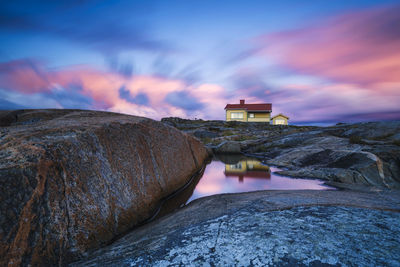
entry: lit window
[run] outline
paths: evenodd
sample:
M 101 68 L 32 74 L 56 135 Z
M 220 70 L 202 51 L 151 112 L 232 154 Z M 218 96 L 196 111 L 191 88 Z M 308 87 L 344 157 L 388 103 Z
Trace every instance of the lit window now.
M 231 170 L 232 169 L 237 169 L 235 170 L 239 169 L 242 169 L 242 165 L 239 161 L 239 163 L 230 165 Z
M 254 118 L 255 116 L 255 114 L 253 113 L 249 113 L 249 118 Z
M 231 114 L 231 119 L 243 119 L 243 112 L 234 112 L 232 113 Z

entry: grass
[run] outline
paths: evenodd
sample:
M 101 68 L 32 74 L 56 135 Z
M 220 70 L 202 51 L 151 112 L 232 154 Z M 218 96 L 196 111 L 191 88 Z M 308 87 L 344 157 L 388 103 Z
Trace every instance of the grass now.
M 371 138 L 372 140 L 381 141 L 382 141 L 394 135 L 394 133 L 389 133 L 389 134 L 378 136 Z
M 201 138 L 201 140 L 203 143 L 204 144 L 219 145 L 217 144 L 221 143 L 221 140 L 217 140 L 212 138 L 207 137 L 205 138 Z
M 234 141 L 240 141 L 253 140 L 257 138 L 254 136 L 243 135 L 239 135 L 233 138 Z
M 400 140 L 397 140 L 393 141 L 393 144 L 399 146 L 400 146 Z
M 366 144 L 362 139 L 361 137 L 356 135 L 352 135 L 351 137 L 350 135 L 349 142 L 352 144 Z
M 201 141 L 205 144 L 211 143 L 212 139 L 208 137 L 204 138 L 201 138 Z
M 232 133 L 234 132 L 227 130 L 229 131 L 224 131 L 222 135 L 225 136 L 231 136 L 236 134 L 234 133 Z
M 265 153 L 263 152 L 268 152 L 268 151 L 267 147 L 263 146 L 258 146 L 255 150 L 254 152 L 258 153 L 262 152 Z
M 231 128 L 244 128 L 248 126 L 245 123 L 237 121 L 229 121 L 225 123 L 225 126 Z

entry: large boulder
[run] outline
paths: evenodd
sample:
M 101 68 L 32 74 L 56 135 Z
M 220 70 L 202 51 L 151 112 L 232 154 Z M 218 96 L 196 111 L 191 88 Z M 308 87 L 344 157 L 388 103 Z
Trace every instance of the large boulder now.
M 70 261 L 78 259 L 90 251 L 109 243 L 115 238 L 151 216 L 159 204 L 160 200 L 184 185 L 201 166 L 208 155 L 206 149 L 198 140 L 164 124 L 146 118 L 103 112 L 71 110 L 24 110 L 9 112 L 0 112 L 0 189 L 0 265 L 63 265 Z

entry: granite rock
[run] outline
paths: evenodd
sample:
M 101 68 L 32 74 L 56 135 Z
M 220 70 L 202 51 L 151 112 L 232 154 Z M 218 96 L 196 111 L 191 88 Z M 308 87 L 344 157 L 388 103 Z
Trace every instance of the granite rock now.
M 231 141 L 224 141 L 217 146 L 213 148 L 214 153 L 219 154 L 240 154 L 241 152 L 241 147 L 239 142 Z
M 113 113 L 75 110 L 21 110 L 0 112 L 0 209 L 0 265 L 18 266 L 63 265 L 70 261 L 83 257 L 87 252 L 103 246 L 151 216 L 161 200 L 183 186 L 202 165 L 208 154 L 204 146 L 198 140 L 162 123 L 144 118 Z
M 199 199 L 173 214 L 135 230 L 112 244 L 97 251 L 84 260 L 72 263 L 70 266 L 248 266 L 398 266 L 400 262 L 400 226 L 398 222 L 400 218 L 400 198 L 398 192 L 390 191 L 373 192 L 325 191 L 301 190 L 303 191 L 262 191 L 247 193 L 217 195 Z
M 243 153 L 247 155 L 260 158 L 268 165 L 280 167 L 284 169 L 280 174 L 296 177 L 315 178 L 327 180 L 336 183 L 342 183 L 347 189 L 349 185 L 365 185 L 375 187 L 400 189 L 400 121 L 386 121 L 346 124 L 342 123 L 328 127 L 300 126 L 289 125 L 287 126 L 271 125 L 267 123 L 257 123 L 232 121 L 228 122 L 222 121 L 183 120 L 176 118 L 164 118 L 164 123 L 170 122 L 179 129 L 193 135 L 193 129 L 211 129 L 219 133 L 218 137 L 202 139 L 205 144 L 213 149 L 214 153 Z

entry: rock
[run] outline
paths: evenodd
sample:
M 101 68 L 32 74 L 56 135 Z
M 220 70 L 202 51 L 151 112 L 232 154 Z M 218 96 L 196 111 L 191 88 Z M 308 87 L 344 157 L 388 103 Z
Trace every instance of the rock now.
M 236 154 L 241 153 L 241 147 L 239 142 L 231 141 L 224 141 L 213 149 L 214 153 L 217 154 Z
M 215 159 L 220 161 L 224 163 L 225 164 L 237 164 L 239 161 L 247 159 L 246 158 L 244 155 L 240 154 L 216 154 L 214 157 Z
M 193 173 L 199 169 L 208 155 L 206 149 L 198 140 L 162 123 L 145 118 L 105 112 L 70 110 L 23 110 L 0 112 L 0 161 L 0 265 L 16 266 L 20 265 L 27 266 L 64 265 L 68 262 L 83 257 L 88 252 L 105 245 L 152 215 L 161 200 L 185 184 Z
M 219 134 L 214 132 L 202 130 L 196 130 L 198 131 L 194 131 L 193 135 L 198 138 L 214 138 L 219 136 Z
M 185 120 L 174 118 L 167 118 L 163 121 L 173 123 L 175 127 L 193 135 L 199 129 L 218 131 L 219 136 L 212 137 L 212 133 L 201 140 L 216 153 L 242 153 L 263 159 L 265 163 L 285 168 L 282 174 L 298 177 L 305 177 L 329 180 L 331 182 L 375 186 L 389 188 L 400 188 L 400 121 L 389 121 L 347 124 L 342 123 L 329 127 L 293 126 L 281 126 L 256 123 L 215 121 Z
M 328 180 L 334 182 L 359 184 L 389 188 L 400 188 L 400 173 L 398 165 L 400 161 L 400 151 L 397 146 L 391 145 L 383 145 L 349 144 L 348 139 L 346 138 L 331 136 L 327 136 L 320 133 L 309 133 L 293 134 L 269 143 L 264 148 L 265 163 L 272 165 L 288 168 L 279 174 L 297 177 L 316 178 Z M 296 142 L 292 141 L 292 136 Z
M 359 123 L 344 125 L 336 128 L 340 131 L 343 130 L 342 136 L 348 137 L 353 136 L 359 136 L 363 138 L 379 140 L 383 140 L 389 138 L 394 135 L 399 133 L 400 127 L 400 121 L 382 121 L 380 122 L 373 122 Z
M 172 214 L 132 232 L 110 245 L 91 254 L 87 259 L 71 264 L 71 266 L 199 266 L 205 265 L 218 266 L 312 266 L 370 265 L 374 266 L 389 265 L 396 266 L 400 264 L 400 195 L 396 192 L 387 191 L 379 193 L 373 193 L 342 191 L 323 191 L 303 190 L 301 191 L 261 191 L 248 193 L 216 195 L 196 200 L 184 208 Z

